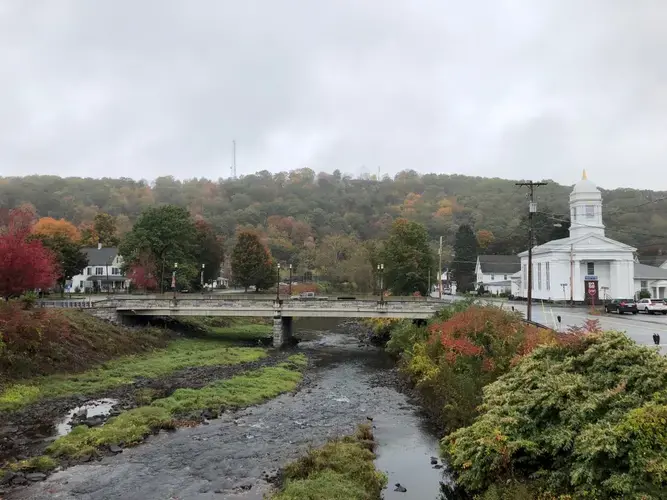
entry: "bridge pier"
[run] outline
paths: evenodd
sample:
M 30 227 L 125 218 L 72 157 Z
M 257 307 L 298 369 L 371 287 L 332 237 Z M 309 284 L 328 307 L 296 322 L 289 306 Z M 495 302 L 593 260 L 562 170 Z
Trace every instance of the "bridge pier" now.
M 274 316 L 273 321 L 273 345 L 275 348 L 279 348 L 290 343 L 293 336 L 293 317 Z

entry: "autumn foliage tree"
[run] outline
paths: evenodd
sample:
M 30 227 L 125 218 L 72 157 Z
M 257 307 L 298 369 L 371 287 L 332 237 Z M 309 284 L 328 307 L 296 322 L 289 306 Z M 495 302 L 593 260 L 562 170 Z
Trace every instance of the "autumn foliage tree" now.
M 106 213 L 100 213 L 95 216 L 93 223 L 93 227 L 99 243 L 106 247 L 110 247 L 118 245 L 119 241 L 117 234 L 117 227 L 116 218 Z
M 59 270 L 54 255 L 39 240 L 30 238 L 32 227 L 32 214 L 23 209 L 10 211 L 6 226 L 1 227 L 0 234 L 0 296 L 6 300 L 12 297 L 18 296 L 29 290 L 50 288 L 55 283 Z
M 76 242 L 80 241 L 81 237 L 81 233 L 74 224 L 64 219 L 55 219 L 51 217 L 44 217 L 39 219 L 32 229 L 33 234 L 38 236 L 53 237 L 63 237 L 71 241 Z
M 254 232 L 245 230 L 238 233 L 237 240 L 232 252 L 231 261 L 234 282 L 243 287 L 246 291 L 251 286 L 255 286 L 257 291 L 268 288 L 274 284 L 277 277 L 277 269 L 268 250 L 261 242 L 257 234 Z
M 127 275 L 128 277 L 137 288 L 146 291 L 152 291 L 158 289 L 158 270 L 156 265 L 150 254 L 144 252 L 143 254 L 139 254 L 129 267 Z

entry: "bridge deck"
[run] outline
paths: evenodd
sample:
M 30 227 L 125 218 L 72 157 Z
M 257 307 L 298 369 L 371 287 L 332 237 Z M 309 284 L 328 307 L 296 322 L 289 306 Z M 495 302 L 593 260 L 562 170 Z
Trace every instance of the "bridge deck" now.
M 94 309 L 113 309 L 120 315 L 151 316 L 214 316 L 237 317 L 317 317 L 340 318 L 402 318 L 427 319 L 443 306 L 440 301 L 399 301 L 383 302 L 367 300 L 352 300 L 348 301 L 332 300 L 302 301 L 285 300 L 280 302 L 272 300 L 202 299 L 180 299 L 175 301 L 167 299 L 133 299 L 117 300 L 112 299 L 91 304 Z

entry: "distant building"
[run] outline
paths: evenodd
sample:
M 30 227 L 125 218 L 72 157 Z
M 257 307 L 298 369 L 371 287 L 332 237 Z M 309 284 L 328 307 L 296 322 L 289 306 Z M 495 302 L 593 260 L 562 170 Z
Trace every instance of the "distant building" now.
M 82 272 L 72 278 L 70 292 L 89 292 L 98 291 L 102 292 L 113 291 L 124 291 L 128 289 L 130 280 L 122 273 L 123 258 L 118 254 L 118 249 L 114 247 L 103 247 L 99 243 L 97 247 L 83 248 L 81 252 L 85 253 L 88 259 L 88 266 L 81 271 Z
M 521 265 L 520 258 L 515 255 L 478 255 L 475 272 L 477 288 L 482 285 L 485 291 L 495 295 L 503 293 L 511 293 L 511 276 L 520 270 Z
M 634 298 L 641 289 L 649 291 L 654 298 L 664 298 L 667 287 L 667 270 L 635 262 L 635 248 L 605 236 L 605 227 L 603 223 L 601 191 L 587 178 L 585 170 L 582 178 L 574 187 L 570 195 L 570 237 L 551 241 L 533 248 L 532 277 L 532 295 L 534 299 L 586 302 L 615 299 Z M 528 289 L 528 250 L 519 254 L 521 261 L 520 276 L 514 276 L 516 295 L 526 298 Z

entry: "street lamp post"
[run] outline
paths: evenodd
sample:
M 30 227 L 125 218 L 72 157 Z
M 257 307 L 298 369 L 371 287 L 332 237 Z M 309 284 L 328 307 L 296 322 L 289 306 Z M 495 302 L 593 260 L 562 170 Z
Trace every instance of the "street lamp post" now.
M 173 296 L 174 302 L 176 299 L 176 271 L 178 267 L 178 263 L 174 263 L 174 269 L 172 275 L 172 284 Z
M 378 264 L 377 268 L 379 272 L 380 276 L 380 303 L 383 304 L 384 302 L 384 285 L 383 280 L 384 264 Z
M 280 263 L 277 263 L 277 275 L 276 294 L 276 301 L 279 301 L 280 299 L 280 266 L 281 268 Z
M 202 263 L 201 268 L 201 276 L 200 283 L 202 291 L 203 293 L 204 287 L 204 273 L 205 265 L 206 264 Z
M 289 295 L 291 298 L 292 292 L 292 274 L 293 266 L 290 262 L 289 267 Z

